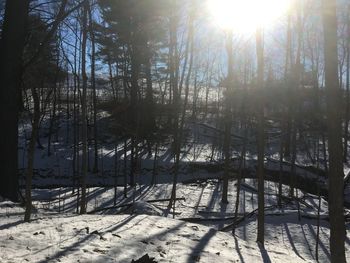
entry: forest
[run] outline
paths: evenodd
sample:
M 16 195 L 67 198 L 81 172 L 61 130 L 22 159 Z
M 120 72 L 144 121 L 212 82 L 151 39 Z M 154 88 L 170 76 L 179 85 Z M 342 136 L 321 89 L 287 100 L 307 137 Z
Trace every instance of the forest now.
M 67 0 L 0 0 L 0 262 L 107 262 L 136 263 L 179 262 L 323 262 L 342 263 L 350 260 L 350 0 Z

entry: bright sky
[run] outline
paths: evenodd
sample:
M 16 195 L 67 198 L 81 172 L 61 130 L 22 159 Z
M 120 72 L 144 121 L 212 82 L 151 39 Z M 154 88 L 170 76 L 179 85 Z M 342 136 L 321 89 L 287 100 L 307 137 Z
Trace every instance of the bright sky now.
M 225 30 L 232 29 L 234 32 L 242 34 L 250 34 L 254 32 L 258 26 L 267 27 L 275 22 L 277 19 L 286 14 L 289 8 L 290 0 L 208 0 L 207 5 L 208 10 L 212 17 L 213 22 Z

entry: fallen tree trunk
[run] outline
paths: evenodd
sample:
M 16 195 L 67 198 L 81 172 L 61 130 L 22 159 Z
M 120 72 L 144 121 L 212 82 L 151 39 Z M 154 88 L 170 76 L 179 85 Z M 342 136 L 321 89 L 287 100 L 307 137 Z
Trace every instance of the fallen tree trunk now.
M 296 201 L 304 205 L 308 208 L 310 208 L 312 209 L 313 207 L 304 201 L 303 198 L 291 197 L 282 195 L 281 197 L 283 200 L 291 202 L 292 201 Z M 255 193 L 257 193 L 257 189 L 245 183 L 242 183 L 242 188 L 245 188 Z M 278 194 L 277 194 L 271 194 L 269 195 L 278 196 Z
M 218 230 L 224 232 L 231 229 L 236 226 L 247 218 L 249 218 L 253 216 L 258 210 L 259 209 L 256 209 L 252 211 L 241 217 L 240 217 L 232 223 Z M 276 207 L 275 205 L 273 206 L 268 206 L 264 208 L 264 210 L 268 210 Z
M 313 173 L 315 176 L 308 176 L 303 173 L 297 173 L 293 175 L 288 169 L 282 171 L 282 184 L 289 185 L 291 180 L 291 176 L 293 176 L 294 183 L 294 187 L 309 193 L 317 195 L 318 193 L 318 189 L 320 190 L 320 194 L 328 199 L 328 187 L 326 183 L 327 179 L 321 181 L 316 179 L 324 176 L 318 175 L 319 169 L 316 174 L 310 170 L 312 168 L 307 168 L 303 169 L 301 166 L 297 167 L 306 171 L 304 172 Z M 190 165 L 192 169 L 202 169 L 207 171 L 210 173 L 217 173 L 223 171 L 223 163 L 210 163 L 212 164 L 204 163 L 191 163 Z M 264 177 L 265 181 L 280 182 L 280 173 L 279 169 L 264 168 Z M 256 174 L 256 167 L 249 167 L 242 170 L 241 178 L 257 179 Z M 195 179 L 184 181 L 185 184 L 190 183 L 196 183 L 205 181 L 211 179 L 215 178 L 215 176 L 207 177 L 208 178 Z M 238 169 L 231 167 L 230 172 L 231 176 L 230 179 L 237 179 L 238 175 Z
M 124 203 L 126 204 L 121 204 L 119 205 L 106 207 L 97 209 L 87 212 L 87 214 L 93 214 L 99 212 L 108 210 L 118 208 L 129 207 L 133 205 L 133 203 Z M 149 203 L 164 202 L 168 202 L 172 199 L 169 198 L 165 198 L 167 199 L 163 199 L 145 200 L 142 201 Z M 181 197 L 183 198 L 176 198 L 176 201 L 183 200 L 181 201 L 185 201 L 185 198 Z
M 208 218 L 202 217 L 197 217 L 183 218 L 179 218 L 179 220 L 193 223 L 198 222 L 215 221 L 222 221 L 233 220 L 237 218 L 233 216 L 229 216 L 231 217 L 206 217 Z M 249 214 L 247 213 L 242 216 Z
M 224 232 L 229 230 L 235 227 L 246 219 L 251 217 L 257 213 L 258 209 L 256 209 L 248 213 L 244 216 L 240 217 L 232 223 L 218 230 Z M 296 211 L 293 213 L 266 213 L 265 216 L 284 216 L 290 214 L 295 214 L 298 212 Z M 303 213 L 302 212 L 301 217 L 309 219 L 317 219 L 317 215 L 307 214 L 308 213 Z M 324 215 L 319 218 L 322 220 L 324 220 L 329 221 L 329 217 L 328 215 Z M 345 222 L 350 222 L 350 214 L 346 214 L 345 217 Z M 277 206 L 275 206 L 269 206 L 264 208 L 265 211 L 276 207 Z
M 200 210 L 198 210 L 198 214 L 210 215 L 223 216 L 234 216 L 235 213 L 231 213 L 218 211 Z M 238 213 L 239 215 L 243 215 L 243 213 Z
M 315 167 L 316 166 L 308 165 L 304 165 L 293 164 L 298 168 L 322 177 L 325 178 L 327 177 L 326 173 L 323 169 Z M 275 159 L 269 158 L 267 158 L 268 162 L 277 163 L 278 163 L 279 165 L 280 161 Z M 291 166 L 291 162 L 285 161 L 283 161 L 282 164 L 284 165 Z

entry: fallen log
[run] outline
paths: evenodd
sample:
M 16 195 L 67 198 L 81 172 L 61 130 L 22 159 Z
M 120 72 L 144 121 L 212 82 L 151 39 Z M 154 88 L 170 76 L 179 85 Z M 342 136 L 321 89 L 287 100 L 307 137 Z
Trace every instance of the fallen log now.
M 209 125 L 204 123 L 196 123 L 203 127 L 218 133 L 220 134 L 224 134 L 225 131 Z M 243 140 L 244 138 L 243 136 L 231 133 L 231 137 Z
M 236 226 L 247 218 L 249 218 L 253 216 L 258 210 L 258 208 L 254 210 L 241 217 L 240 217 L 232 223 L 218 230 L 224 232 Z M 276 207 L 276 205 L 272 205 L 274 206 L 270 206 L 264 207 L 264 209 L 265 211 Z
M 328 197 L 328 187 L 325 179 L 324 181 L 316 180 L 318 175 L 317 173 L 314 173 L 315 177 L 304 176 L 306 174 L 299 173 L 293 174 L 289 171 L 283 170 L 281 174 L 281 180 L 283 185 L 289 185 L 291 181 L 291 177 L 293 176 L 294 182 L 294 187 L 309 193 L 316 195 L 320 194 L 323 196 Z M 206 163 L 190 163 L 190 167 L 193 169 L 203 169 L 211 173 L 215 173 L 222 172 L 224 165 L 221 163 L 210 164 Z M 279 169 L 274 169 L 264 168 L 264 180 L 278 183 L 280 180 L 280 173 Z M 256 179 L 256 167 L 247 167 L 249 168 L 242 169 L 241 178 L 245 178 Z M 231 167 L 229 171 L 231 175 L 229 179 L 237 179 L 238 175 L 238 169 Z M 196 179 L 200 182 L 211 179 L 215 178 L 215 176 L 207 177 L 208 178 Z M 187 183 L 196 182 L 195 180 L 190 180 L 182 183 Z M 313 173 L 309 170 L 305 169 L 306 172 Z
M 193 223 L 197 222 L 214 221 L 222 221 L 233 220 L 237 217 L 231 216 L 229 217 L 197 217 L 183 218 L 179 218 L 179 220 Z
M 200 210 L 196 213 L 201 214 L 205 214 L 221 216 L 232 216 L 236 213 L 230 213 L 218 211 L 201 210 Z M 238 215 L 243 215 L 246 213 L 238 213 Z
M 171 200 L 170 198 L 165 198 L 167 199 L 162 199 L 146 200 L 145 202 L 151 203 L 162 202 L 167 202 Z M 176 198 L 176 201 L 180 201 L 179 200 L 183 201 L 187 200 L 183 197 L 179 198 Z
M 303 214 L 301 214 L 302 217 L 310 219 L 317 219 L 317 215 Z M 345 214 L 344 217 L 345 222 L 348 223 L 350 222 L 350 214 Z M 323 220 L 329 221 L 330 219 L 328 215 L 321 215 L 320 219 Z
M 232 220 L 236 218 L 234 217 L 212 217 L 208 218 L 200 217 L 193 217 L 191 218 L 179 218 L 179 220 L 192 223 L 200 222 L 211 221 L 221 221 Z
M 304 166 L 302 165 L 296 164 L 294 165 L 298 168 L 322 177 L 326 178 L 326 172 L 322 169 L 315 167 L 311 165 Z M 280 163 L 280 161 L 272 158 L 267 158 L 268 161 L 275 163 Z M 287 161 L 283 161 L 282 164 L 284 165 L 291 166 L 291 163 Z
M 249 218 L 253 216 L 258 210 L 259 209 L 256 209 L 246 215 L 239 218 L 232 223 L 218 230 L 221 231 L 225 232 L 228 230 L 232 229 L 232 228 L 237 226 L 238 224 L 242 222 L 247 218 Z M 305 213 L 301 213 L 301 217 L 309 219 L 317 219 L 317 215 L 314 215 Z M 265 213 L 265 216 L 284 216 L 289 214 L 291 213 Z M 329 216 L 327 215 L 321 215 L 319 219 L 329 221 Z M 345 222 L 350 222 L 350 214 L 346 214 L 345 216 L 344 214 Z M 275 206 L 264 207 L 264 211 L 277 207 Z M 297 213 L 297 211 L 294 212 Z
M 288 196 L 282 195 L 281 197 L 283 200 L 291 202 L 292 201 L 297 201 L 302 204 L 309 208 L 313 208 L 313 207 L 304 201 L 303 198 L 299 198 L 293 197 L 293 198 Z M 242 188 L 245 188 L 251 191 L 256 193 L 258 192 L 257 189 L 245 183 L 241 183 Z M 277 197 L 278 197 L 278 194 L 269 194 Z
M 93 214 L 99 212 L 108 210 L 113 209 L 127 207 L 129 207 L 133 205 L 133 203 L 124 203 L 126 204 L 122 204 L 113 206 L 105 207 L 97 209 L 87 212 L 87 214 Z M 144 202 L 150 203 L 163 202 L 168 202 L 172 199 L 168 198 L 165 198 L 167 199 L 161 199 L 145 200 Z M 179 200 L 185 201 L 185 198 L 181 197 L 182 198 L 176 198 L 176 201 L 181 201 Z
M 248 183 L 241 182 L 241 187 L 243 191 L 243 188 L 250 190 L 252 192 L 256 193 L 259 191 L 257 189 L 247 184 Z

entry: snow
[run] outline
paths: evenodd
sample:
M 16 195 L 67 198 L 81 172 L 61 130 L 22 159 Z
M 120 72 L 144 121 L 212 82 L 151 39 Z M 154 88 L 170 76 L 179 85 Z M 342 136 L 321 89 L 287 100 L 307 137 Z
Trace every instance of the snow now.
M 221 164 L 222 158 L 220 152 L 222 132 L 215 122 L 186 122 L 186 137 L 182 150 L 176 197 L 184 199 L 176 201 L 174 210 L 168 208 L 168 202 L 146 202 L 158 199 L 167 199 L 171 196 L 173 159 L 170 140 L 161 142 L 158 149 L 156 182 L 160 183 L 152 187 L 149 183 L 153 175 L 154 155 L 150 156 L 147 151 L 140 152 L 141 168 L 136 177 L 137 187 L 127 190 L 127 198 L 124 197 L 122 185 L 124 181 L 124 156 L 123 141 L 117 145 L 117 178 L 116 199 L 114 186 L 115 180 L 115 143 L 113 134 L 109 134 L 107 125 L 110 121 L 110 114 L 105 111 L 99 111 L 99 164 L 100 172 L 96 174 L 89 173 L 87 180 L 89 186 L 87 210 L 91 214 L 80 216 L 76 214 L 77 200 L 77 192 L 72 190 L 72 160 L 73 152 L 71 120 L 60 118 L 57 138 L 52 136 L 52 155 L 47 157 L 47 119 L 43 120 L 40 136 L 44 149 L 36 149 L 33 185 L 37 188 L 33 191 L 33 219 L 31 223 L 23 223 L 24 211 L 20 205 L 0 198 L 0 262 L 131 262 L 147 253 L 159 262 L 315 262 L 318 196 L 295 189 L 300 201 L 284 201 L 282 209 L 277 206 L 278 184 L 265 181 L 265 241 L 265 250 L 256 243 L 256 217 L 255 212 L 236 227 L 235 236 L 232 235 L 229 227 L 233 220 L 237 192 L 235 179 L 229 182 L 229 204 L 221 204 L 222 182 L 217 179 L 223 177 L 222 169 L 210 171 L 205 165 Z M 257 184 L 255 179 L 244 179 L 241 189 L 238 216 L 243 216 L 257 210 Z M 322 196 L 320 214 L 321 222 L 320 231 L 319 262 L 330 262 L 329 242 L 328 203 Z M 279 172 L 279 137 L 271 133 L 267 142 L 265 167 Z M 22 120 L 20 131 L 19 162 L 23 172 L 26 167 L 27 144 L 31 126 Z M 301 176 L 326 180 L 299 166 L 312 164 L 307 154 L 298 149 L 296 173 Z M 254 131 L 248 134 L 247 157 L 244 165 L 254 172 L 256 164 L 256 155 Z M 242 130 L 233 129 L 233 167 L 237 168 L 242 144 Z M 350 226 L 347 222 L 346 254 L 350 261 Z M 350 182 L 345 190 L 346 200 L 350 200 Z M 90 168 L 92 167 L 93 149 L 89 151 Z M 284 163 L 283 170 L 290 171 L 290 166 Z M 345 176 L 349 174 L 349 167 L 344 167 Z M 283 184 L 283 192 L 287 193 L 289 188 Z M 127 156 L 129 164 L 130 147 L 127 147 Z M 228 232 L 219 231 L 228 226 Z M 114 202 L 119 207 L 113 207 Z
M 128 197 L 124 199 L 121 188 L 117 189 L 117 205 L 130 204 L 127 209 L 110 208 L 94 214 L 79 216 L 74 213 L 76 198 L 70 189 L 34 189 L 35 208 L 32 223 L 23 223 L 23 208 L 17 204 L 4 200 L 0 202 L 0 262 L 129 262 L 133 259 L 137 259 L 147 253 L 158 262 L 311 262 L 315 262 L 316 231 L 317 221 L 311 217 L 316 216 L 318 197 L 310 194 L 303 195 L 299 190 L 299 196 L 303 201 L 300 205 L 300 212 L 302 216 L 299 222 L 296 202 L 285 204 L 281 210 L 276 206 L 275 183 L 266 183 L 266 207 L 272 206 L 266 210 L 265 225 L 265 250 L 256 243 L 256 215 L 249 216 L 237 226 L 234 237 L 230 232 L 217 231 L 233 222 L 233 217 L 236 191 L 235 181 L 230 181 L 229 196 L 230 204 L 224 205 L 220 202 L 221 182 L 217 180 L 210 180 L 202 183 L 178 184 L 177 197 L 185 199 L 176 202 L 175 219 L 172 219 L 173 211 L 167 209 L 168 202 L 147 203 L 147 200 L 169 198 L 171 191 L 171 184 L 160 184 L 152 187 L 143 185 L 128 191 Z M 319 262 L 329 262 L 329 230 L 327 201 L 321 199 L 321 214 Z M 114 188 L 91 188 L 89 192 L 88 212 L 113 205 Z M 246 187 L 242 187 L 239 216 L 257 209 L 256 183 L 254 179 L 245 180 Z M 189 218 L 201 218 L 200 224 L 185 222 Z M 346 252 L 350 260 L 350 239 L 346 239 Z M 348 224 L 347 232 L 350 236 L 350 228 Z M 228 220 L 221 220 L 224 216 Z
M 268 257 L 273 262 L 305 262 L 289 250 L 287 246 L 279 246 L 268 252 L 260 248 L 255 241 L 245 241 L 228 233 L 220 232 L 208 227 L 201 225 L 186 223 L 182 221 L 161 217 L 146 215 L 132 215 L 99 215 L 38 217 L 30 223 L 23 223 L 14 217 L 7 217 L 6 220 L 1 220 L 0 231 L 1 262 L 122 262 L 131 262 L 132 259 L 136 259 L 147 253 L 159 262 L 233 262 L 243 261 L 248 262 L 258 262 Z
M 138 201 L 134 203 L 133 203 L 131 207 L 126 213 L 138 214 L 155 215 L 161 216 L 162 214 L 162 210 L 151 204 L 144 201 Z

